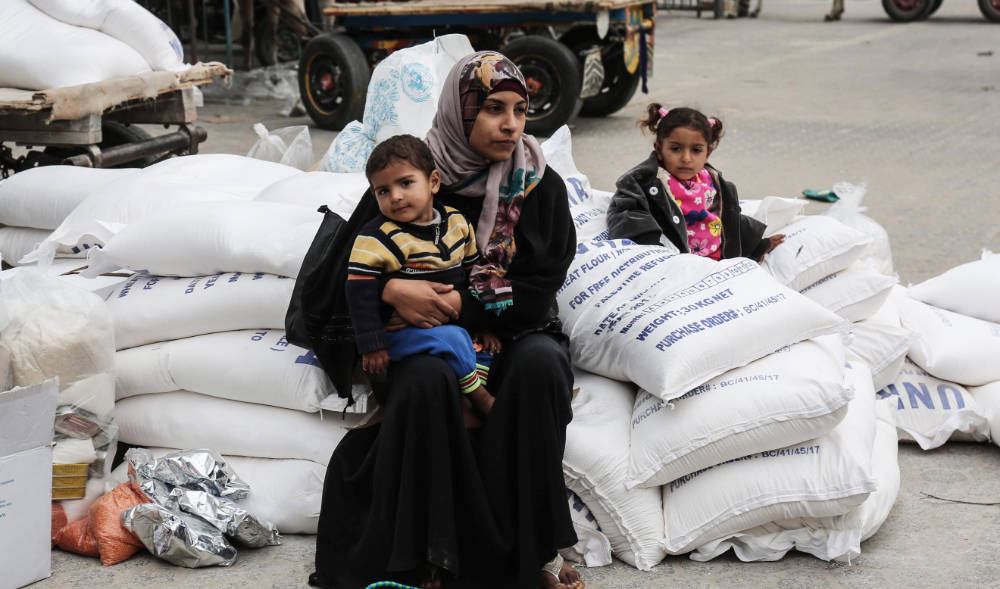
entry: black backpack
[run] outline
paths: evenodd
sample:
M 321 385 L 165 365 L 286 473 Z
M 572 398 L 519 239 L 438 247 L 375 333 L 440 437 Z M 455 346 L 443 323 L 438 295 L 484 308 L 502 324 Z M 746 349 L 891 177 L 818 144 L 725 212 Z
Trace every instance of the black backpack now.
M 318 209 L 324 218 L 305 256 L 297 277 L 285 319 L 286 338 L 290 343 L 310 349 L 331 380 L 339 396 L 348 399 L 348 406 L 353 405 L 352 380 L 357 354 L 354 333 L 348 310 L 345 287 L 348 262 L 353 243 L 363 225 L 378 214 L 377 202 L 367 190 L 348 221 L 329 210 L 326 204 Z

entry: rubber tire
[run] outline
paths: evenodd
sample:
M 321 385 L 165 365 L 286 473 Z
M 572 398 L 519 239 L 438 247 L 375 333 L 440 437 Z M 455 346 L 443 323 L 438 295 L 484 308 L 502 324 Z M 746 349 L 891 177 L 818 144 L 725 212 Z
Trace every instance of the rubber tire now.
M 926 19 L 933 15 L 941 6 L 944 0 L 931 0 L 930 4 L 929 9 L 926 13 L 922 18 Z
M 995 6 L 995 0 L 979 0 L 978 4 L 981 12 L 986 20 L 996 23 L 1000 22 L 1000 6 Z
M 612 69 L 609 64 L 620 69 L 620 73 L 626 76 L 625 84 L 617 84 L 605 93 L 584 100 L 579 115 L 587 117 L 602 117 L 615 113 L 626 105 L 634 95 L 638 87 L 641 77 L 639 70 L 630 75 L 625 69 L 622 52 L 623 48 L 621 43 L 617 43 L 618 47 L 609 49 L 610 45 L 599 39 L 593 26 L 571 28 L 560 38 L 561 42 L 568 47 L 577 55 L 595 46 L 602 45 L 602 61 L 605 67 L 605 74 Z M 583 64 L 582 59 L 578 57 L 578 62 L 582 72 Z
M 147 131 L 135 125 L 128 125 L 115 121 L 105 120 L 101 122 L 102 140 L 96 147 L 104 149 L 144 140 L 153 137 Z M 79 147 L 66 146 L 68 147 L 45 147 L 44 152 L 45 156 L 54 158 L 51 164 L 61 164 L 63 159 L 84 153 L 86 149 Z M 163 154 L 145 157 L 118 165 L 113 168 L 142 168 L 156 162 Z
M 930 4 L 933 0 L 917 0 L 917 5 L 913 10 L 909 11 L 901 9 L 895 5 L 895 0 L 882 0 L 883 9 L 892 20 L 898 22 L 910 22 L 920 20 L 928 11 Z
M 348 123 L 354 120 L 361 120 L 363 115 L 368 84 L 370 80 L 370 69 L 366 58 L 355 41 L 346 35 L 338 33 L 325 33 L 315 37 L 306 44 L 299 65 L 298 75 L 301 99 L 309 115 L 320 128 L 339 131 Z M 330 111 L 317 104 L 308 87 L 308 78 L 311 68 L 318 58 L 328 58 L 343 70 L 341 80 L 345 87 L 345 101 Z
M 561 126 L 570 122 L 576 115 L 581 107 L 580 95 L 582 83 L 582 75 L 577 57 L 564 45 L 550 38 L 538 35 L 527 35 L 513 40 L 499 50 L 516 64 L 528 58 L 534 58 L 545 63 L 552 74 L 557 77 L 558 90 L 555 99 L 555 106 L 542 116 L 528 119 L 525 132 L 532 135 L 549 136 Z
M 290 41 L 295 39 L 295 33 L 279 20 L 278 36 L 276 40 L 278 44 L 277 51 L 277 60 L 272 59 L 271 51 L 269 46 L 271 40 L 267 38 L 267 33 L 265 29 L 266 21 L 254 20 L 254 51 L 256 57 L 262 66 L 267 66 L 296 61 L 301 58 L 302 47 L 297 43 L 293 53 Z M 281 45 L 284 41 L 287 45 Z

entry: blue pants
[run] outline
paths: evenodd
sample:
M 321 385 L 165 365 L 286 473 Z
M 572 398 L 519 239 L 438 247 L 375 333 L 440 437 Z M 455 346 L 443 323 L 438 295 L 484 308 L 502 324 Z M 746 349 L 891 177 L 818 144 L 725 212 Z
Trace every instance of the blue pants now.
M 488 353 L 476 351 L 470 335 L 464 328 L 454 325 L 443 325 L 426 329 L 411 327 L 400 330 L 386 333 L 390 360 L 394 362 L 418 354 L 428 354 L 440 357 L 448 363 L 458 378 L 461 393 L 468 393 L 485 384 L 491 357 Z

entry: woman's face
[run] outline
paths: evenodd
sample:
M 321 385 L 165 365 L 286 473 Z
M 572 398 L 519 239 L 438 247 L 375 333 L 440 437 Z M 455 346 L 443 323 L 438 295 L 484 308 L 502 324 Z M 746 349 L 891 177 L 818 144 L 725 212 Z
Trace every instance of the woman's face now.
M 527 101 L 514 91 L 504 91 L 491 94 L 485 98 L 469 136 L 469 144 L 474 151 L 491 161 L 500 161 L 509 159 L 522 135 L 526 122 Z

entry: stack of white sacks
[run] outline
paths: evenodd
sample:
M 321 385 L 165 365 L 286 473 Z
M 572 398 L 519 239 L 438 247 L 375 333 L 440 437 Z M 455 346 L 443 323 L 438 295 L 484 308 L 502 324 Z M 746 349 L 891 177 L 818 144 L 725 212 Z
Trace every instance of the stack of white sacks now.
M 304 173 L 287 166 L 239 156 L 201 155 L 172 159 L 142 170 L 121 174 L 98 187 L 91 177 L 102 176 L 102 170 L 72 170 L 89 191 L 23 261 L 50 265 L 55 257 L 76 251 L 89 252 L 89 260 L 71 260 L 75 266 L 90 264 L 83 275 L 101 280 L 72 277 L 101 294 L 112 317 L 117 352 L 115 360 L 117 402 L 114 415 L 123 442 L 154 448 L 154 452 L 207 446 L 224 454 L 253 489 L 250 508 L 288 533 L 316 531 L 326 461 L 348 427 L 358 424 L 370 408 L 365 390 L 359 391 L 357 404 L 347 410 L 311 353 L 284 340 L 284 319 L 297 271 L 321 220 L 317 207 L 324 203 L 343 215 L 351 213 L 366 185 L 363 174 Z M 20 174 L 0 183 L 0 208 L 16 180 L 32 179 Z M 34 175 L 51 178 L 71 172 L 63 167 L 41 169 Z M 20 191 L 25 198 L 52 199 L 44 190 Z
M 92 0 L 85 2 L 74 0 L 4 0 L 0 5 L 0 63 L 5 64 L 0 73 L 0 86 L 30 90 L 41 90 L 103 81 L 111 78 L 140 74 L 153 70 L 178 71 L 185 69 L 182 45 L 169 27 L 134 0 Z
M 562 129 L 543 145 L 548 163 L 565 178 L 580 244 L 558 300 L 576 371 L 574 417 L 568 429 L 564 468 L 568 487 L 589 507 L 616 556 L 641 569 L 650 569 L 668 554 L 690 553 L 693 559 L 708 560 L 732 548 L 741 560 L 775 560 L 793 548 L 829 560 L 858 556 L 861 542 L 875 533 L 890 511 L 898 493 L 897 436 L 889 407 L 875 402 L 875 378 L 895 380 L 910 340 L 904 329 L 870 329 L 867 347 L 853 342 L 850 335 L 883 305 L 895 283 L 887 241 L 850 225 L 882 229 L 860 214 L 858 201 L 828 215 L 800 216 L 804 202 L 773 197 L 744 204 L 774 232 L 787 233 L 787 241 L 760 265 L 745 259 L 716 262 L 662 248 L 607 240 L 604 214 L 612 193 L 595 190 L 573 164 L 568 130 Z

